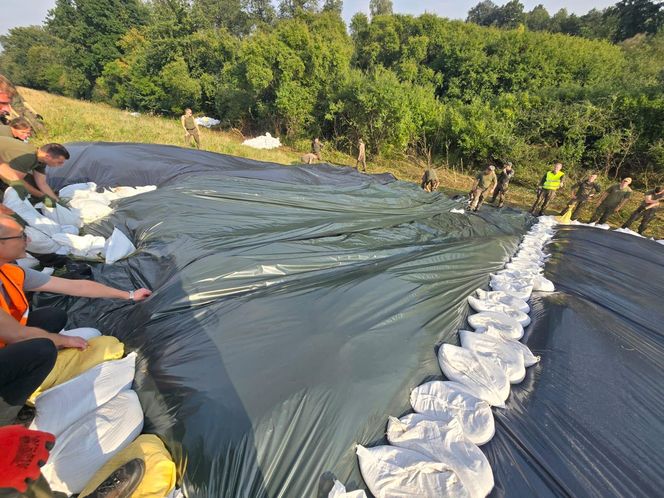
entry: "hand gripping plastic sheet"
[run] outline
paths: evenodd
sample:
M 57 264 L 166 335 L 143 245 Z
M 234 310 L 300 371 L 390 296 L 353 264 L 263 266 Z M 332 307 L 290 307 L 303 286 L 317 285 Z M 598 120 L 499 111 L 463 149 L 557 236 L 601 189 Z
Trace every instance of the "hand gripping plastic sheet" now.
M 479 287 L 487 288 L 490 273 L 500 270 L 513 254 L 532 218 L 512 210 L 487 209 L 464 217 L 448 213 L 457 203 L 442 195 L 423 192 L 416 185 L 395 181 L 393 177 L 361 175 L 353 169 L 327 165 L 289 167 L 179 148 L 133 144 L 69 145 L 73 158 L 48 178 L 58 188 L 68 183 L 93 182 L 102 187 L 156 185 L 158 190 L 116 201 L 111 218 L 86 226 L 87 233 L 108 237 L 116 225 L 136 244 L 136 252 L 112 265 L 98 264 L 94 269 L 94 279 L 126 289 L 148 286 L 155 294 L 145 302 L 69 300 L 71 326 L 94 326 L 119 338 L 139 354 L 135 388 L 146 413 L 146 430 L 162 437 L 184 474 L 183 488 L 188 496 L 310 497 L 330 490 L 336 477 L 351 491 L 363 486 L 354 449 L 357 443 L 368 446 L 383 443 L 387 415 L 407 413 L 410 389 L 428 380 L 441 379 L 434 348 L 442 342 L 455 343 L 468 311 L 466 297 Z
M 664 247 L 652 241 L 624 234 L 584 227 L 561 227 L 545 250 L 551 254 L 544 273 L 555 284 L 555 294 L 534 292 L 531 303 L 533 323 L 523 339 L 541 359 L 540 364 L 528 370 L 524 382 L 514 385 L 506 409 L 494 410 L 497 434 L 484 448 L 491 463 L 495 479 L 494 496 L 599 496 L 604 497 L 659 496 L 664 486 L 662 467 L 662 449 L 664 445 L 664 308 L 661 304 L 664 293 Z

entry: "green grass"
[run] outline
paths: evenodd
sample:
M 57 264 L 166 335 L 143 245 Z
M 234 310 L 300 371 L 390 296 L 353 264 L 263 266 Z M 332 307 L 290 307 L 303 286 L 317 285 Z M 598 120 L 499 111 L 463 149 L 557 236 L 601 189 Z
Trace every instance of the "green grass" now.
M 48 132 L 34 139 L 34 143 L 92 141 L 152 143 L 185 146 L 180 119 L 145 114 L 135 117 L 128 112 L 103 104 L 72 99 L 27 88 L 19 88 L 21 95 L 45 120 Z M 241 145 L 244 138 L 240 133 L 201 128 L 202 149 L 263 161 L 273 162 L 288 165 L 300 164 L 300 157 L 309 150 L 298 150 L 285 146 L 275 150 L 260 150 Z M 391 160 L 368 156 L 367 171 L 371 173 L 391 173 L 401 180 L 419 183 L 423 170 L 422 161 L 401 159 Z M 474 178 L 458 168 L 435 164 L 443 191 L 450 193 L 468 193 Z M 517 164 L 516 180 L 510 187 L 508 204 L 520 208 L 529 209 L 535 197 L 533 188 L 521 185 L 535 185 L 543 172 L 537 172 L 538 177 L 522 178 Z M 620 226 L 643 199 L 643 193 L 635 192 L 630 201 L 619 214 L 613 216 L 608 222 L 615 227 Z M 338 165 L 355 166 L 355 157 L 338 150 L 330 150 L 329 146 L 323 149 L 323 159 Z M 559 194 L 550 206 L 549 213 L 559 212 L 565 205 L 570 196 L 569 186 L 574 182 L 568 181 L 568 188 Z M 657 219 L 652 221 L 646 235 L 664 239 L 664 224 L 661 213 Z M 592 213 L 594 206 L 587 206 L 579 218 L 586 222 Z M 600 179 L 602 185 L 608 186 L 616 180 Z

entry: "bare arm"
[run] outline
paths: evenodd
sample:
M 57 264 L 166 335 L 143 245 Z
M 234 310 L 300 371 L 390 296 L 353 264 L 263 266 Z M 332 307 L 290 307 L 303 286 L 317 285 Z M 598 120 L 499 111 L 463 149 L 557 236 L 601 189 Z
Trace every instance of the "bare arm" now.
M 79 337 L 74 337 L 62 336 L 58 334 L 53 334 L 39 328 L 26 326 L 22 325 L 3 310 L 0 313 L 0 341 L 8 344 L 12 344 L 30 339 L 43 338 L 51 340 L 57 348 L 74 348 L 85 349 L 88 343 L 83 339 Z
M 40 191 L 59 202 L 59 198 L 47 183 L 45 174 L 35 171 L 34 170 L 33 175 L 36 184 Z
M 182 116 L 181 117 L 181 123 L 184 130 L 187 131 L 185 124 L 185 119 L 184 115 Z
M 86 280 L 72 280 L 56 277 L 51 277 L 47 283 L 40 287 L 35 289 L 37 291 L 42 291 L 81 297 L 101 298 L 122 299 L 130 299 L 130 291 L 121 290 L 92 281 Z M 151 291 L 145 288 L 134 291 L 134 301 L 140 301 L 151 295 Z

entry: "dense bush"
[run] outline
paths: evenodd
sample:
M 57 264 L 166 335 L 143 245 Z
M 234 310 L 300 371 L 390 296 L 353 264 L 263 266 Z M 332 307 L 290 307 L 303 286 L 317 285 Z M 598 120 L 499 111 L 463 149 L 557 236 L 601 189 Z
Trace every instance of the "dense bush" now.
M 664 39 L 658 10 L 650 10 L 648 0 L 623 0 L 613 8 L 576 18 L 561 12 L 551 17 L 542 7 L 526 12 L 517 0 L 500 7 L 484 1 L 469 12 L 469 22 L 452 21 L 428 14 L 418 17 L 391 14 L 391 2 L 373 2 L 373 18 L 358 13 L 347 28 L 340 16 L 341 2 L 292 1 L 281 2 L 278 17 L 269 0 L 154 0 L 146 3 L 139 0 L 58 0 L 43 27 L 15 28 L 0 38 L 4 51 L 0 58 L 0 68 L 18 84 L 72 96 L 100 100 L 122 108 L 177 115 L 185 106 L 220 118 L 225 125 L 251 133 L 269 131 L 295 143 L 315 134 L 347 151 L 363 136 L 371 152 L 390 157 L 416 155 L 474 167 L 489 161 L 513 160 L 524 171 L 534 170 L 559 157 L 570 169 L 594 168 L 612 175 L 631 173 L 647 183 L 664 180 Z M 614 44 L 641 29 L 644 33 Z

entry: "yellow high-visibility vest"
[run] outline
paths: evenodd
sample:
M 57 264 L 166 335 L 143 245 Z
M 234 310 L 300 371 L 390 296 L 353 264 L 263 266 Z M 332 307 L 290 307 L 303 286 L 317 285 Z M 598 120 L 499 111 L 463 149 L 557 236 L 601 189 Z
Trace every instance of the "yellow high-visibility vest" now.
M 560 187 L 561 181 L 565 173 L 561 171 L 557 173 L 551 171 L 547 172 L 545 181 L 542 188 L 548 190 L 558 190 Z

